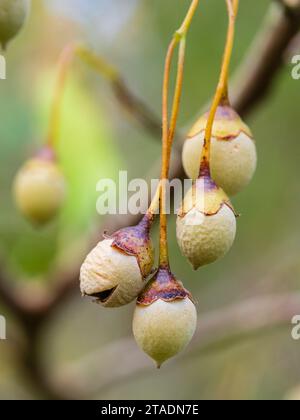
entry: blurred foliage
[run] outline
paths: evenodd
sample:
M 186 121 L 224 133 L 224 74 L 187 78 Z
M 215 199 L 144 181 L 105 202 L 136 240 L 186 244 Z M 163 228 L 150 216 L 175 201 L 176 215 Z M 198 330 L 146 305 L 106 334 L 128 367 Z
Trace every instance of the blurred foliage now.
M 0 244 L 1 256 L 15 277 L 42 281 L 58 262 L 72 263 L 73 252 L 84 248 L 88 235 L 99 221 L 95 206 L 96 194 L 95 185 L 100 177 L 117 178 L 119 170 L 128 169 L 129 177 L 141 177 L 160 155 L 160 143 L 128 121 L 103 80 L 76 63 L 69 82 L 64 102 L 63 121 L 59 151 L 63 167 L 69 182 L 68 202 L 59 220 L 44 230 L 36 231 L 27 224 L 16 211 L 10 193 L 11 184 L 16 170 L 42 142 L 45 137 L 57 56 L 69 39 L 88 39 L 97 50 L 118 66 L 131 88 L 137 93 L 160 115 L 162 72 L 167 43 L 189 4 L 186 0 L 164 0 L 122 1 L 123 7 L 128 4 L 128 12 L 122 24 L 115 18 L 113 9 L 105 9 L 106 24 L 117 25 L 112 36 L 96 37 L 90 14 L 83 14 L 85 23 L 65 13 L 55 13 L 55 7 L 48 8 L 37 0 L 33 4 L 33 12 L 26 28 L 7 52 L 8 79 L 0 82 L 1 144 L 0 163 Z M 234 199 L 235 208 L 243 215 L 238 222 L 237 240 L 231 252 L 224 260 L 194 273 L 180 254 L 175 241 L 174 220 L 170 220 L 171 258 L 174 270 L 198 300 L 199 319 L 202 313 L 256 294 L 299 289 L 299 228 L 298 218 L 300 199 L 298 178 L 300 149 L 298 120 L 300 91 L 300 82 L 292 79 L 288 64 L 273 87 L 272 93 L 249 118 L 248 122 L 255 134 L 259 156 L 259 166 L 254 180 L 248 189 Z M 200 358 L 194 357 L 178 365 L 172 371 L 167 368 L 106 391 L 100 398 L 205 398 L 250 399 L 281 398 L 287 390 L 300 382 L 299 345 L 291 340 L 287 331 L 247 342 L 228 350 Z M 110 341 L 131 334 L 132 306 L 115 311 L 107 311 L 79 299 L 70 302 L 58 314 L 45 338 L 46 362 L 50 368 L 78 358 Z M 186 129 L 212 94 L 217 78 L 226 28 L 225 4 L 219 0 L 201 2 L 197 18 L 189 34 L 180 127 Z M 243 0 L 237 29 L 238 33 L 232 68 L 237 67 L 262 21 L 270 1 Z M 0 398 L 38 397 L 20 381 L 20 374 L 10 354 L 8 344 L 0 342 Z M 101 9 L 107 3 L 101 0 L 93 4 L 101 26 Z
M 4 246 L 9 253 L 9 259 L 28 274 L 39 274 L 45 272 L 56 255 L 71 243 L 82 239 L 95 217 L 96 187 L 97 181 L 102 178 L 114 178 L 120 165 L 119 155 L 111 140 L 111 136 L 101 113 L 101 108 L 96 105 L 92 95 L 73 77 L 69 82 L 65 93 L 60 140 L 58 147 L 59 158 L 68 183 L 68 199 L 59 221 L 42 231 L 38 231 L 28 226 L 27 222 L 22 220 L 20 215 L 15 215 L 20 226 L 13 239 L 10 229 L 7 233 L 11 247 Z M 37 122 L 37 128 L 40 133 L 47 131 L 47 122 L 49 114 L 49 106 L 53 94 L 54 76 L 47 74 L 41 74 L 35 83 L 34 102 L 32 112 L 34 113 L 33 120 Z M 24 138 L 19 132 L 19 139 L 11 153 L 14 153 L 16 148 L 24 147 Z M 34 142 L 36 150 L 41 146 L 45 136 L 41 135 L 39 142 Z M 25 160 L 30 156 L 24 155 Z M 32 140 L 28 138 L 29 145 Z

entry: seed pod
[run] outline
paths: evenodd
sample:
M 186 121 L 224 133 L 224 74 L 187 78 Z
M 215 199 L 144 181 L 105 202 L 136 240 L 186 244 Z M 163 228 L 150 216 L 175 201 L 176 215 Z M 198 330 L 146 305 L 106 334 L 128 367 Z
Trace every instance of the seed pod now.
M 211 172 L 213 180 L 229 195 L 231 196 L 236 194 L 249 184 L 254 174 L 257 163 L 257 156 L 255 143 L 251 132 L 248 126 L 243 122 L 235 111 L 229 105 L 223 105 L 218 107 L 216 116 L 213 127 L 211 147 Z M 204 114 L 196 123 L 190 132 L 187 139 L 184 144 L 182 157 L 183 161 L 183 165 L 186 173 L 191 179 L 196 179 L 199 174 L 200 158 L 201 150 L 203 146 L 208 114 Z
M 117 307 L 125 305 L 134 300 L 145 286 L 147 278 L 151 272 L 154 262 L 154 251 L 150 235 L 150 228 L 152 220 L 147 214 L 142 221 L 136 226 L 122 229 L 114 234 L 110 237 L 105 237 L 89 254 L 81 267 L 80 278 L 80 286 L 82 294 L 88 296 L 96 298 L 96 302 L 105 307 Z
M 201 266 L 211 263 L 224 256 L 229 250 L 233 244 L 236 232 L 236 217 L 232 206 L 227 196 L 222 189 L 218 187 L 211 179 L 209 175 L 205 175 L 196 180 L 193 186 L 188 192 L 179 211 L 177 219 L 177 240 L 182 253 L 191 263 L 195 271 Z
M 147 286 L 143 293 L 139 296 L 133 319 L 133 331 L 135 339 L 139 347 L 155 361 L 158 367 L 167 360 L 177 354 L 185 348 L 193 337 L 196 328 L 197 318 L 196 309 L 190 294 L 174 276 L 168 269 L 161 268 Z
M 300 387 L 299 385 L 295 387 L 288 391 L 284 398 L 284 400 L 291 401 L 300 401 Z
M 66 186 L 64 177 L 57 164 L 53 153 L 50 149 L 45 148 L 34 158 L 26 162 L 17 174 L 14 183 L 14 194 L 17 206 L 25 217 L 29 219 L 34 225 L 42 225 L 53 219 L 61 208 L 65 198 L 66 190 Z
M 22 27 L 26 19 L 29 12 L 30 6 L 30 0 L 0 0 L 0 42 L 4 50 L 8 42 L 14 37 L 15 37 Z

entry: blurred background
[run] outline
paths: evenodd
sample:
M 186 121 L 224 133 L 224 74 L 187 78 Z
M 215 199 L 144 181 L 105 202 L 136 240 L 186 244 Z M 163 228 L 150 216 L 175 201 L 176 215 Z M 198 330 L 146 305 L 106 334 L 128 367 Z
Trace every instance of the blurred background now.
M 33 0 L 30 18 L 25 29 L 11 44 L 6 54 L 7 66 L 7 81 L 0 81 L 0 207 L 0 257 L 2 266 L 16 289 L 34 285 L 37 292 L 60 270 L 68 269 L 83 256 L 91 234 L 103 222 L 96 212 L 96 182 L 102 178 L 118 179 L 118 170 L 128 170 L 129 178 L 142 177 L 160 157 L 160 143 L 124 113 L 106 82 L 78 61 L 72 68 L 65 96 L 59 150 L 62 165 L 69 183 L 68 201 L 58 221 L 41 230 L 33 229 L 15 209 L 11 194 L 11 187 L 16 170 L 44 142 L 59 54 L 67 43 L 74 40 L 82 40 L 119 69 L 131 90 L 145 101 L 156 115 L 160 116 L 162 75 L 165 53 L 171 35 L 179 25 L 189 4 L 187 0 L 167 0 Z M 236 210 L 243 215 L 238 221 L 238 236 L 233 248 L 226 258 L 195 273 L 181 255 L 176 243 L 174 218 L 170 219 L 171 263 L 174 271 L 196 298 L 200 322 L 202 314 L 238 303 L 250 297 L 297 291 L 299 287 L 300 262 L 299 257 L 299 177 L 300 139 L 299 119 L 300 82 L 291 78 L 292 66 L 287 62 L 274 83 L 267 98 L 246 117 L 255 135 L 259 159 L 258 169 L 251 185 L 233 200 Z M 292 340 L 289 327 L 259 335 L 214 352 L 182 358 L 158 372 L 153 368 L 103 389 L 88 393 L 87 398 L 114 399 L 282 399 L 291 389 L 300 384 L 300 343 Z M 131 336 L 131 321 L 134 305 L 111 311 L 82 299 L 78 290 L 57 309 L 45 327 L 39 346 L 46 372 L 63 372 L 66 367 L 120 339 Z M 227 22 L 224 1 L 210 0 L 201 3 L 188 38 L 183 98 L 179 126 L 183 132 L 188 129 L 214 91 L 218 75 Z M 32 386 L 19 364 L 14 341 L 16 337 L 22 339 L 22 330 L 13 312 L 0 298 L 0 314 L 6 315 L 8 340 L 0 342 L 0 399 L 36 399 L 45 397 L 41 389 Z M 271 1 L 242 0 L 232 70 L 238 66 L 262 23 Z

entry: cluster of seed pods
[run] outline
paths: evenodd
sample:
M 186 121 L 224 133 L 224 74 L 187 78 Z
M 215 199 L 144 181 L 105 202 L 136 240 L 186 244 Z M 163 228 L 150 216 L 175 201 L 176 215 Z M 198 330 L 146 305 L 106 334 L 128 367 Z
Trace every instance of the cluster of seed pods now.
M 133 331 L 137 345 L 155 361 L 158 366 L 184 349 L 193 337 L 197 323 L 197 314 L 192 295 L 172 273 L 167 259 L 166 228 L 164 224 L 162 183 L 158 195 L 138 225 L 122 229 L 110 235 L 106 235 L 88 255 L 82 265 L 80 272 L 80 287 L 82 295 L 90 297 L 105 308 L 114 308 L 126 305 L 136 300 L 136 307 L 133 318 Z M 229 198 L 243 189 L 252 179 L 256 166 L 256 148 L 251 131 L 230 105 L 227 90 L 227 78 L 222 71 L 223 86 L 219 84 L 211 111 L 199 118 L 188 135 L 183 148 L 182 160 L 187 176 L 193 180 L 193 186 L 184 198 L 177 217 L 177 241 L 182 253 L 196 270 L 221 258 L 228 252 L 234 241 L 236 233 L 236 214 Z M 64 177 L 59 167 L 52 148 L 50 144 L 24 165 L 16 176 L 14 189 L 17 206 L 30 221 L 37 225 L 45 224 L 54 218 L 63 204 L 66 190 Z M 155 254 L 151 236 L 151 228 L 155 219 L 154 210 L 160 204 L 161 223 L 160 263 L 158 269 L 154 269 Z M 239 0 L 226 0 L 229 12 L 229 33 L 226 46 L 224 67 L 228 66 L 232 45 L 234 23 Z M 187 16 L 173 40 L 180 42 L 179 58 L 183 57 L 186 32 L 198 5 L 198 0 L 193 0 Z M 162 180 L 167 179 L 172 140 L 164 121 Z M 171 43 L 167 58 L 171 56 L 175 44 Z M 2 44 L 9 40 L 0 33 Z M 175 132 L 176 121 L 170 132 Z M 0 0 L 0 5 L 8 3 Z M 15 1 L 16 5 L 23 2 Z M 223 89 L 220 95 L 220 85 Z M 179 103 L 180 93 L 177 97 Z
M 207 113 L 197 121 L 184 144 L 182 156 L 183 165 L 188 176 L 195 180 L 193 187 L 186 195 L 177 219 L 177 239 L 182 252 L 189 260 L 195 269 L 215 261 L 224 256 L 230 249 L 234 241 L 236 230 L 236 215 L 229 198 L 246 187 L 254 175 L 257 160 L 256 147 L 250 130 L 240 118 L 230 105 L 226 104 L 218 107 L 212 131 L 211 153 L 210 164 L 202 168 L 199 177 L 199 152 L 203 147 L 207 117 Z
M 183 200 L 177 219 L 177 240 L 182 253 L 190 262 L 195 270 L 207 264 L 213 263 L 225 255 L 233 244 L 236 233 L 236 214 L 229 198 L 240 191 L 250 182 L 256 167 L 256 148 L 251 132 L 231 106 L 227 94 L 226 98 L 217 91 L 218 105 L 215 109 L 204 115 L 197 121 L 188 136 L 183 148 L 183 164 L 187 174 L 194 181 L 192 187 Z M 179 352 L 189 343 L 196 329 L 197 317 L 195 306 L 191 295 L 171 272 L 169 264 L 161 264 L 144 287 L 137 299 L 133 320 L 133 332 L 137 343 L 159 366 L 165 361 Z M 121 280 L 116 287 L 114 282 L 106 288 L 107 278 L 112 279 L 109 269 L 116 264 L 111 261 L 111 248 L 103 254 L 97 251 L 98 246 L 102 247 L 107 238 L 93 250 L 82 267 L 81 276 L 82 294 L 95 296 L 100 304 L 107 306 L 115 294 L 127 288 L 132 289 L 128 273 L 139 265 L 140 273 L 136 277 L 136 289 L 140 287 L 143 274 L 139 260 L 139 252 L 144 253 L 145 249 L 152 254 L 153 246 L 137 247 L 135 252 L 125 244 L 128 240 L 127 235 L 128 228 L 117 233 L 119 244 L 112 240 L 108 245 L 117 253 L 114 258 L 118 259 L 120 253 L 127 249 L 127 260 L 133 266 L 118 265 L 117 277 Z M 211 117 L 213 117 L 213 124 L 207 140 L 207 131 Z M 149 242 L 149 225 L 143 234 Z M 94 286 L 90 292 L 87 287 L 91 284 Z M 140 232 L 139 228 L 134 227 L 135 232 Z M 126 296 L 131 300 L 130 295 L 127 290 Z M 154 261 L 153 257 L 146 259 Z M 225 86 L 227 91 L 227 81 Z
M 118 307 L 128 304 L 137 299 L 133 320 L 133 333 L 138 344 L 148 355 L 154 359 L 159 368 L 164 361 L 175 355 L 185 347 L 193 336 L 196 326 L 197 314 L 191 295 L 171 272 L 168 266 L 154 270 L 154 250 L 150 235 L 150 230 L 153 219 L 146 215 L 137 226 L 122 229 L 110 237 L 106 237 L 90 252 L 81 268 L 80 279 L 81 291 L 83 295 L 95 298 L 96 302 L 105 307 Z

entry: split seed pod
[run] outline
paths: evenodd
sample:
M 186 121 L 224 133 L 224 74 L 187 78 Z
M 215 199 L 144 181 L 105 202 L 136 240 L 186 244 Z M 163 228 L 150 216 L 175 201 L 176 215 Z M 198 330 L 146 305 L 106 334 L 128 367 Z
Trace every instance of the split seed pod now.
M 106 236 L 89 254 L 81 267 L 80 278 L 80 286 L 82 294 L 88 296 L 96 298 L 96 302 L 105 307 L 117 307 L 125 305 L 129 303 L 135 299 L 146 285 L 147 277 L 151 274 L 154 262 L 154 251 L 150 235 L 150 229 L 152 221 L 152 217 L 147 214 L 138 225 L 122 229 L 115 233 L 110 237 Z
M 16 36 L 24 24 L 30 9 L 30 0 L 0 0 L 0 43 L 4 49 L 9 41 Z
M 158 367 L 167 360 L 182 351 L 188 344 L 192 338 L 196 329 L 197 317 L 196 309 L 190 294 L 168 269 L 161 268 L 147 286 L 143 293 L 139 296 L 133 319 L 133 331 L 135 339 L 139 347 L 155 361 Z
M 14 194 L 16 203 L 22 214 L 27 218 L 35 225 L 41 225 L 45 224 L 53 219 L 61 208 L 65 198 L 66 192 L 66 186 L 64 177 L 56 162 L 53 152 L 48 148 L 43 148 L 37 156 L 26 162 L 17 174 L 14 183 Z
M 254 174 L 257 163 L 257 156 L 255 143 L 251 132 L 249 128 L 229 105 L 222 105 L 218 107 L 213 127 L 211 149 L 211 174 L 213 179 L 227 194 L 231 196 L 236 194 L 249 184 Z M 195 124 L 189 134 L 187 139 L 184 144 L 182 158 L 185 171 L 189 178 L 196 180 L 199 174 L 200 158 L 200 153 L 203 146 L 207 122 L 208 114 L 204 114 Z
M 214 183 L 207 170 L 207 174 L 202 176 L 195 181 L 192 187 L 186 195 L 178 214 L 177 221 L 177 240 L 182 253 L 191 263 L 195 271 L 201 266 L 211 263 L 224 256 L 229 250 L 233 244 L 236 232 L 236 216 L 230 200 L 223 190 Z

